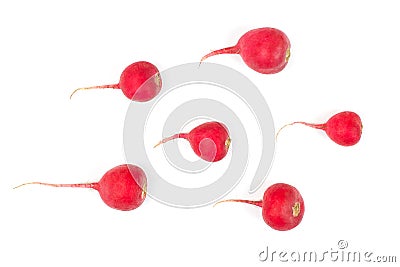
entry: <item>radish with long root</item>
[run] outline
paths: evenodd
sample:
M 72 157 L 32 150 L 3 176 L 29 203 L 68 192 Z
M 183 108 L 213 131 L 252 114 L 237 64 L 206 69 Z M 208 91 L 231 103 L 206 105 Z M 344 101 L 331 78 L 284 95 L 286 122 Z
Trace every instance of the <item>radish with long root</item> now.
M 239 54 L 247 66 L 256 71 L 263 74 L 270 74 L 277 73 L 284 69 L 288 62 L 290 55 L 290 41 L 284 32 L 275 28 L 266 27 L 264 28 L 254 29 L 247 32 L 241 37 L 236 45 L 213 51 L 204 56 L 201 60 L 201 62 L 210 57 L 215 55 L 226 54 Z
M 313 128 L 318 129 L 325 131 L 329 138 L 336 143 L 343 146 L 351 146 L 357 144 L 361 138 L 363 126 L 360 116 L 354 112 L 350 111 L 343 111 L 332 116 L 326 123 L 316 124 L 305 122 L 299 121 L 284 125 L 276 134 L 276 138 L 277 138 L 282 129 L 288 126 L 296 124 L 302 124 Z
M 167 142 L 174 139 L 178 138 L 182 138 L 188 140 L 195 154 L 201 158 L 206 161 L 213 162 L 219 161 L 225 157 L 230 147 L 231 141 L 227 127 L 222 123 L 213 121 L 204 123 L 194 128 L 188 133 L 178 133 L 171 136 L 162 140 L 157 144 L 154 147 Z
M 78 91 L 82 90 L 97 89 L 103 89 L 107 88 L 114 89 L 121 89 L 124 95 L 131 100 L 140 102 L 144 102 L 148 101 L 152 99 L 158 94 L 161 89 L 162 85 L 161 77 L 159 71 L 156 66 L 148 62 L 144 61 L 139 61 L 132 64 L 125 68 L 120 77 L 119 83 L 115 84 L 101 85 L 86 87 L 79 88 L 74 90 L 70 96 L 70 98 Z
M 56 184 L 40 182 L 30 182 L 22 184 L 14 188 L 17 188 L 31 184 L 36 184 L 55 187 L 91 188 L 97 190 L 99 193 L 101 198 L 105 204 L 114 209 L 125 211 L 136 209 L 142 204 L 146 197 L 147 178 L 144 172 L 140 167 L 130 164 L 123 164 L 115 167 L 106 172 L 98 182 L 71 184 Z
M 301 223 L 304 214 L 305 208 L 303 199 L 299 191 L 294 186 L 283 183 L 276 183 L 267 188 L 265 192 L 262 200 L 255 201 L 251 200 L 233 199 L 224 200 L 217 202 L 214 206 L 223 202 L 240 202 L 257 206 L 262 208 L 262 216 L 266 224 L 275 230 L 284 231 L 292 229 Z

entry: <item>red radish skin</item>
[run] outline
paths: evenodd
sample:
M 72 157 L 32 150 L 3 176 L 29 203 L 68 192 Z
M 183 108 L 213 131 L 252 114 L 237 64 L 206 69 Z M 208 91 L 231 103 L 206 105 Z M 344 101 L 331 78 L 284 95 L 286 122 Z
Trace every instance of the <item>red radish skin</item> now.
M 87 87 L 79 88 L 73 91 L 70 98 L 78 91 L 82 90 L 95 89 L 103 89 L 107 88 L 114 89 L 121 89 L 124 95 L 128 98 L 135 101 L 141 102 L 145 102 L 150 100 L 154 98 L 159 92 L 161 90 L 162 84 L 161 76 L 157 67 L 150 63 L 145 61 L 140 61 L 132 64 L 125 68 L 120 77 L 120 81 L 116 84 L 102 85 Z M 145 81 L 150 80 L 147 82 Z
M 179 138 L 183 138 L 188 140 L 194 152 L 201 158 L 206 161 L 213 162 L 219 161 L 225 157 L 230 147 L 231 141 L 227 127 L 223 124 L 219 122 L 208 122 L 198 126 L 194 128 L 188 133 L 178 133 L 162 140 L 157 144 L 154 147 L 167 142 L 174 139 Z
M 296 124 L 302 124 L 313 128 L 318 129 L 325 131 L 329 138 L 336 143 L 343 146 L 351 146 L 357 144 L 361 138 L 363 126 L 360 116 L 354 112 L 350 111 L 344 111 L 334 115 L 325 123 L 319 124 L 315 124 L 304 122 L 294 122 L 283 126 L 278 132 L 276 136 L 277 137 L 282 129 L 288 126 Z
M 216 203 L 216 204 L 224 202 L 240 202 L 254 205 L 262 208 L 262 215 L 265 223 L 275 230 L 284 231 L 290 230 L 300 224 L 304 215 L 305 208 L 303 199 L 299 191 L 293 186 L 283 183 L 277 183 L 270 186 L 265 192 L 262 200 L 257 201 L 236 199 L 224 200 Z
M 140 167 L 130 164 L 123 164 L 115 167 L 106 172 L 100 180 L 100 182 L 71 184 L 55 184 L 39 182 L 31 182 L 22 184 L 14 188 L 16 188 L 30 184 L 36 184 L 55 187 L 91 188 L 97 190 L 99 193 L 101 198 L 105 204 L 114 209 L 125 211 L 133 210 L 137 208 L 142 204 L 146 197 L 146 191 L 147 179 L 145 173 Z
M 247 32 L 241 37 L 236 45 L 213 51 L 206 55 L 201 60 L 201 62 L 210 57 L 215 55 L 226 54 L 240 54 L 240 55 L 247 66 L 256 71 L 263 74 L 272 74 L 277 73 L 284 69 L 288 62 L 290 55 L 290 42 L 285 33 L 280 30 L 273 28 L 266 27 L 264 28 L 254 29 Z

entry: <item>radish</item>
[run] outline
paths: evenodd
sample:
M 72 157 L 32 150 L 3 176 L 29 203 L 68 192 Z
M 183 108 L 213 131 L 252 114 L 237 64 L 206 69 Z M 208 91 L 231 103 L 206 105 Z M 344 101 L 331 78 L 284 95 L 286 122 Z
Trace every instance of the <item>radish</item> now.
M 348 111 L 344 111 L 334 115 L 325 123 L 319 124 L 315 124 L 304 122 L 294 122 L 283 126 L 278 132 L 276 136 L 279 134 L 282 129 L 288 126 L 296 124 L 302 124 L 313 128 L 318 129 L 325 131 L 329 138 L 339 145 L 346 146 L 350 146 L 354 145 L 358 143 L 361 137 L 363 126 L 359 115 L 354 112 Z
M 159 71 L 156 66 L 148 62 L 144 61 L 140 61 L 132 64 L 125 68 L 120 77 L 119 83 L 115 84 L 103 85 L 79 88 L 73 91 L 69 98 L 71 98 L 78 90 L 99 89 L 109 88 L 114 89 L 121 89 L 125 96 L 130 99 L 135 101 L 142 102 L 148 101 L 154 98 L 160 91 L 162 86 L 162 82 Z M 150 79 L 151 81 L 145 82 Z M 139 87 L 141 89 L 138 91 Z
M 115 167 L 106 172 L 100 180 L 100 182 L 72 184 L 54 184 L 39 182 L 30 182 L 22 184 L 14 188 L 16 188 L 30 184 L 35 184 L 56 187 L 92 188 L 98 191 L 103 202 L 113 209 L 127 211 L 135 209 L 141 205 L 145 199 L 146 193 L 147 178 L 143 170 L 137 166 L 129 164 L 123 164 Z
M 241 37 L 236 45 L 213 51 L 206 55 L 201 60 L 201 62 L 212 56 L 222 54 L 240 54 L 244 62 L 252 69 L 263 74 L 271 74 L 279 72 L 287 65 L 290 55 L 290 42 L 286 34 L 279 30 L 274 28 L 265 27 L 265 28 L 254 29 L 247 32 Z
M 194 128 L 188 133 L 178 133 L 162 140 L 153 147 L 155 147 L 161 144 L 177 138 L 183 138 L 188 140 L 194 152 L 201 158 L 206 161 L 213 162 L 217 162 L 225 157 L 229 149 L 231 141 L 227 127 L 222 123 L 213 121 L 202 124 Z
M 298 225 L 299 225 L 303 217 L 305 208 L 303 198 L 297 189 L 293 186 L 283 183 L 277 183 L 270 186 L 265 192 L 262 200 L 257 201 L 237 199 L 224 200 L 216 203 L 214 206 L 219 203 L 226 202 L 240 202 L 254 205 L 262 208 L 262 215 L 265 223 L 275 230 L 284 231 L 292 229 Z

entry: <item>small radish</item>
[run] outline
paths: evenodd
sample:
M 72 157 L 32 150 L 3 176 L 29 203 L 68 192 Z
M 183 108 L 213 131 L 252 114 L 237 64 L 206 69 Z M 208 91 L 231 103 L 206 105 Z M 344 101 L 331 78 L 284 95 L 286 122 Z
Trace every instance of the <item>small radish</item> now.
M 57 187 L 91 188 L 97 190 L 104 203 L 110 207 L 118 210 L 127 211 L 135 209 L 141 205 L 145 199 L 146 193 L 147 178 L 144 172 L 141 168 L 131 164 L 123 164 L 115 167 L 106 172 L 100 180 L 99 182 L 74 184 L 54 184 L 39 182 L 30 182 L 22 184 L 14 188 L 16 188 L 30 184 L 36 184 Z
M 212 56 L 222 54 L 240 54 L 244 62 L 252 69 L 263 74 L 271 74 L 280 72 L 287 65 L 290 55 L 290 42 L 286 34 L 279 30 L 274 28 L 265 27 L 265 28 L 254 29 L 249 31 L 243 35 L 235 46 L 228 47 L 211 52 L 202 58 L 201 62 Z
M 361 137 L 363 126 L 359 115 L 353 112 L 349 111 L 346 111 L 335 114 L 325 123 L 319 124 L 315 124 L 304 122 L 294 122 L 283 126 L 278 132 L 276 136 L 279 134 L 282 129 L 288 126 L 296 124 L 301 124 L 317 129 L 324 130 L 331 140 L 340 145 L 345 146 L 350 146 L 354 145 L 358 143 Z
M 264 220 L 267 225 L 276 230 L 284 231 L 289 230 L 299 225 L 303 217 L 305 208 L 303 198 L 297 189 L 289 184 L 281 183 L 277 183 L 270 186 L 265 192 L 262 200 L 257 201 L 236 199 L 224 200 L 216 203 L 214 206 L 219 203 L 226 202 L 240 202 L 254 205 L 262 208 L 262 215 Z
M 155 147 L 161 144 L 177 138 L 183 138 L 188 140 L 194 152 L 201 158 L 206 161 L 212 162 L 216 162 L 224 158 L 228 151 L 230 146 L 231 141 L 227 127 L 223 124 L 219 122 L 208 122 L 198 126 L 194 128 L 188 133 L 178 133 L 170 137 L 164 139 L 154 146 Z
M 79 88 L 73 91 L 70 98 L 79 90 L 97 89 L 103 89 L 107 88 L 114 89 L 121 89 L 125 96 L 130 99 L 135 101 L 142 102 L 148 101 L 154 98 L 159 92 L 161 90 L 162 84 L 161 76 L 157 67 L 150 63 L 145 61 L 140 61 L 132 64 L 125 68 L 120 77 L 119 83 L 115 84 L 103 85 Z M 145 82 L 150 79 L 151 81 Z M 141 89 L 138 91 L 139 87 Z

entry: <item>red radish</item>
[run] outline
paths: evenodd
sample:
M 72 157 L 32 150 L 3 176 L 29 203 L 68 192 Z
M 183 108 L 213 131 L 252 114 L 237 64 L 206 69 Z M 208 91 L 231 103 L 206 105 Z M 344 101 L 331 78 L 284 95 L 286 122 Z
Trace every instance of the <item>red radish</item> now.
M 221 54 L 239 54 L 247 65 L 252 69 L 263 74 L 271 74 L 279 72 L 287 65 L 290 55 L 290 42 L 287 36 L 281 30 L 267 27 L 265 28 L 254 29 L 247 32 L 241 37 L 236 45 L 231 47 L 228 47 L 211 52 L 203 57 L 200 61 L 203 61 L 209 57 Z
M 331 140 L 340 145 L 345 146 L 350 146 L 354 145 L 358 143 L 361 137 L 362 131 L 363 126 L 359 115 L 353 112 L 349 111 L 346 111 L 335 114 L 325 123 L 319 124 L 315 124 L 304 122 L 294 122 L 283 126 L 278 132 L 277 137 L 281 130 L 287 126 L 298 124 L 302 124 L 313 128 L 318 129 L 324 130 Z
M 266 224 L 276 230 L 284 231 L 292 229 L 298 225 L 299 225 L 303 217 L 305 208 L 303 198 L 297 189 L 289 184 L 281 183 L 277 183 L 270 186 L 265 192 L 262 200 L 257 201 L 236 199 L 224 200 L 216 203 L 216 204 L 224 202 L 240 202 L 254 205 L 262 208 L 262 215 Z
M 198 156 L 204 160 L 211 162 L 216 162 L 224 158 L 228 151 L 231 141 L 227 127 L 223 124 L 219 122 L 208 122 L 198 126 L 194 128 L 188 133 L 178 133 L 170 137 L 164 139 L 154 146 L 155 147 L 161 144 L 177 138 L 183 138 L 188 140 L 193 150 Z
M 14 188 L 16 188 L 30 184 L 36 184 L 57 187 L 91 188 L 97 190 L 104 203 L 110 207 L 118 210 L 127 211 L 135 209 L 141 205 L 145 199 L 146 193 L 147 178 L 143 170 L 139 167 L 129 164 L 123 164 L 115 167 L 106 172 L 100 180 L 99 182 L 74 184 L 54 184 L 39 182 L 31 182 L 22 184 Z
M 132 64 L 125 68 L 120 77 L 120 80 L 118 84 L 114 84 L 94 86 L 88 87 L 79 88 L 73 91 L 70 97 L 71 98 L 78 90 L 99 89 L 109 88 L 114 89 L 121 89 L 125 96 L 130 99 L 135 101 L 142 102 L 148 101 L 154 98 L 159 92 L 161 90 L 162 84 L 161 76 L 157 67 L 150 63 L 145 61 L 140 61 Z M 150 81 L 145 82 L 150 79 Z M 138 91 L 139 87 L 141 89 Z

